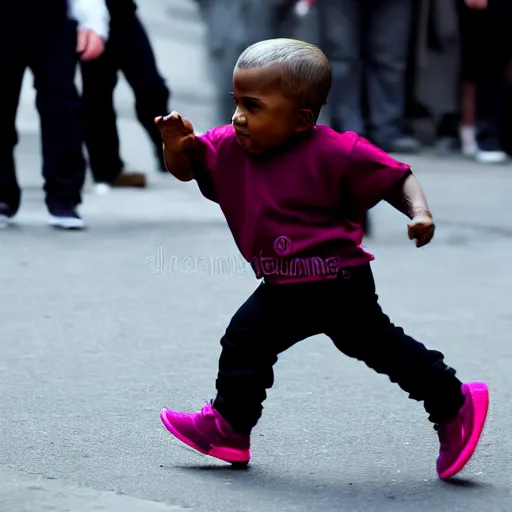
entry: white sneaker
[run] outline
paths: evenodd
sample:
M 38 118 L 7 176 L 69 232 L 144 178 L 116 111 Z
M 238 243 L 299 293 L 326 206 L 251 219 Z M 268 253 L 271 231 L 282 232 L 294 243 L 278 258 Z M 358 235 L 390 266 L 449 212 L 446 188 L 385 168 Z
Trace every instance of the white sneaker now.
M 59 212 L 59 215 L 51 214 L 50 219 L 49 221 L 50 225 L 56 228 L 67 230 L 81 230 L 86 227 L 85 223 L 80 217 L 74 210 Z
M 475 155 L 475 158 L 477 162 L 485 164 L 499 164 L 504 163 L 508 161 L 508 155 L 503 151 L 497 150 L 499 151 L 488 151 L 478 150 Z
M 94 186 L 94 190 L 95 194 L 100 195 L 105 195 L 110 193 L 111 192 L 111 188 L 109 184 L 103 183 L 98 183 Z

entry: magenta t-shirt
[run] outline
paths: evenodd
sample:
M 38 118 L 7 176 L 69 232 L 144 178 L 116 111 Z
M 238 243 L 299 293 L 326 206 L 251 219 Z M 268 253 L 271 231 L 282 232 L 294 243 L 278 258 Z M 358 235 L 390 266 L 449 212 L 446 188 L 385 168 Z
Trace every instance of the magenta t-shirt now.
M 361 247 L 363 237 L 362 222 L 365 212 L 380 202 L 411 169 L 408 165 L 398 162 L 363 138 L 352 132 L 338 133 L 326 126 L 317 125 L 308 136 L 276 151 L 256 156 L 246 153 L 237 142 L 233 127 L 229 125 L 212 129 L 198 138 L 207 148 L 206 170 L 195 177 L 200 189 L 205 197 L 219 204 L 239 249 L 246 260 L 250 262 L 258 278 L 264 277 L 268 283 L 292 283 L 337 277 L 339 269 L 365 264 L 375 258 Z

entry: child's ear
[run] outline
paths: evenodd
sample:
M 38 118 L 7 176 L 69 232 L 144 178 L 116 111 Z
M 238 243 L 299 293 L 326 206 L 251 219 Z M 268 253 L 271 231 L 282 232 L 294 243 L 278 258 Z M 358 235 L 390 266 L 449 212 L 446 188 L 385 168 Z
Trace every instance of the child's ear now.
M 299 112 L 297 125 L 296 130 L 300 133 L 308 130 L 314 126 L 315 122 L 315 117 L 311 109 L 301 109 Z

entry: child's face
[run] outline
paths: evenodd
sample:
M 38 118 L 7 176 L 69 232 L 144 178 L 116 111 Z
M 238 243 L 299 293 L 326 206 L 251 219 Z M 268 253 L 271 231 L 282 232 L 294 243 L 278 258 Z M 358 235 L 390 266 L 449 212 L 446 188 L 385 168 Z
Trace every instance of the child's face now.
M 314 117 L 311 110 L 299 109 L 292 99 L 286 97 L 281 90 L 281 65 L 271 65 L 262 68 L 248 69 L 236 69 L 234 73 L 234 99 L 236 107 L 232 120 L 237 136 L 237 140 L 244 150 L 253 154 L 259 154 L 282 145 L 295 135 L 306 131 L 314 125 Z

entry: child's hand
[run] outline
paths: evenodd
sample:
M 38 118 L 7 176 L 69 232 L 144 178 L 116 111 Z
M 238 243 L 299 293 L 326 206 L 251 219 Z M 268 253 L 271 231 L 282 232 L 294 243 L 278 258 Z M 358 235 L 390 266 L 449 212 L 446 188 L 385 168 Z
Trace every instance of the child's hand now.
M 434 236 L 435 226 L 432 216 L 429 211 L 424 213 L 417 214 L 408 225 L 408 233 L 409 239 L 416 241 L 416 247 L 420 248 L 420 247 L 424 246 L 430 242 Z
M 172 113 L 165 117 L 159 117 L 155 118 L 155 124 L 159 127 L 163 141 L 165 150 L 166 150 L 172 153 L 182 153 L 192 148 L 195 138 L 193 127 L 189 121 L 183 120 L 178 112 L 173 111 Z
M 466 6 L 471 9 L 475 9 L 482 10 L 486 9 L 488 6 L 488 0 L 465 0 Z

